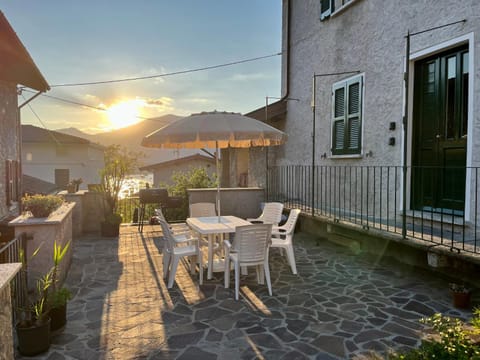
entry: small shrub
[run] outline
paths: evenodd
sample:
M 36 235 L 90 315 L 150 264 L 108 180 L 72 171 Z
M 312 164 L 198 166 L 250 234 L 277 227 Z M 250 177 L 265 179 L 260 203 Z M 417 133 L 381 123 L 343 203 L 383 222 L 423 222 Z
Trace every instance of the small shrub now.
M 27 196 L 22 199 L 23 206 L 25 211 L 30 211 L 34 217 L 40 218 L 44 217 L 48 217 L 52 212 L 56 210 L 62 205 L 64 201 L 62 197 L 54 195 L 34 195 L 30 196 Z
M 122 217 L 120 214 L 116 213 L 110 213 L 112 214 L 107 214 L 105 217 L 105 222 L 111 224 L 115 224 L 117 225 L 122 223 Z
M 388 357 L 388 359 L 395 360 L 428 360 L 432 359 L 447 360 L 457 360 L 480 359 L 480 345 L 472 339 L 479 332 L 480 318 L 480 310 L 475 309 L 471 323 L 473 329 L 470 328 L 459 319 L 441 315 L 438 313 L 421 321 L 432 328 L 433 332 L 433 336 L 423 341 L 420 347 L 403 354 L 395 354 Z

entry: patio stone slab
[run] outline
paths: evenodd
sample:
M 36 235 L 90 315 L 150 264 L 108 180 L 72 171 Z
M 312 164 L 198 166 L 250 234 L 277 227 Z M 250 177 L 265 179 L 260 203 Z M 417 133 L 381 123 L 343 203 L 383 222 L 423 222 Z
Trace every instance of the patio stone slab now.
M 469 317 L 472 313 L 452 308 L 447 281 L 428 271 L 413 271 L 410 267 L 364 254 L 353 253 L 347 248 L 299 233 L 294 238 L 298 275 L 293 275 L 285 258 L 277 251 L 271 251 L 270 262 L 273 296 L 269 296 L 265 285 L 257 285 L 255 272 L 241 278 L 240 301 L 234 301 L 234 290 L 223 288 L 223 274 L 217 272 L 212 279 L 198 286 L 198 274 L 191 275 L 188 267 L 180 263 L 173 288 L 167 289 L 163 276 L 161 233 L 155 227 L 145 226 L 143 234 L 138 233 L 136 227 L 122 226 L 120 238 L 101 238 L 90 234 L 74 240 L 73 259 L 66 284 L 74 295 L 68 306 L 68 320 L 66 328 L 54 335 L 50 350 L 34 359 L 70 360 L 75 359 L 109 360 L 122 359 L 228 359 L 344 359 L 367 354 L 370 349 L 383 353 L 390 349 L 402 350 L 419 345 L 419 334 L 423 328 L 420 319 L 437 311 L 452 316 Z M 16 359 L 23 359 L 22 355 L 16 354 Z

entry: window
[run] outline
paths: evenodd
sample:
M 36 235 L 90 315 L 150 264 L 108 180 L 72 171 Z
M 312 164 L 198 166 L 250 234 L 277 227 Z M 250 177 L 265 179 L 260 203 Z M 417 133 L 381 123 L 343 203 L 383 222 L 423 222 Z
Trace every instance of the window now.
M 327 18 L 333 13 L 334 9 L 334 1 L 336 0 L 320 0 L 320 20 L 323 20 Z
M 20 169 L 19 162 L 15 160 L 6 160 L 5 164 L 6 168 L 5 175 L 6 173 L 6 205 L 9 206 L 14 202 L 17 202 L 19 197 L 20 187 L 19 178 L 20 180 Z
M 70 179 L 69 169 L 55 169 L 55 175 L 54 173 L 55 179 L 55 183 L 58 187 L 62 188 L 66 188 L 66 185 L 69 183 Z
M 332 148 L 331 150 L 333 155 L 360 154 L 361 150 L 362 110 L 362 102 L 363 74 L 334 84 L 333 89 L 332 110 L 333 114 L 332 127 Z

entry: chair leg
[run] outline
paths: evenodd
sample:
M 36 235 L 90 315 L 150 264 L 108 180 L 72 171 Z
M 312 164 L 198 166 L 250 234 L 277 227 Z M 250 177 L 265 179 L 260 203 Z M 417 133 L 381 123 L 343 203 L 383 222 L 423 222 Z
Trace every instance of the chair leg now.
M 264 262 L 264 266 L 265 278 L 266 278 L 269 295 L 272 296 L 272 290 L 270 274 L 268 260 L 267 258 L 267 261 Z
M 200 249 L 199 252 L 197 256 L 199 267 L 199 284 L 202 285 L 203 283 L 203 261 L 201 251 Z
M 170 263 L 170 259 L 171 257 L 169 252 L 165 251 L 163 255 L 163 277 L 165 280 L 168 276 L 169 269 Z
M 224 278 L 224 284 L 225 288 L 229 288 L 230 278 L 230 259 L 227 257 L 225 257 L 225 261 Z
M 293 248 L 294 247 L 290 245 L 285 249 L 287 254 L 287 258 L 292 270 L 293 275 L 294 274 L 297 274 L 297 271 L 295 259 Z
M 238 300 L 239 298 L 239 292 L 240 274 L 239 262 L 234 262 L 235 280 L 235 299 Z
M 173 254 L 171 263 L 172 262 L 169 275 L 168 288 L 171 288 L 173 285 L 179 261 L 179 257 L 174 255 Z
M 262 265 L 258 265 L 256 266 L 257 278 L 257 283 L 261 285 L 265 284 L 264 283 L 265 274 Z
M 190 263 L 190 271 L 193 276 L 195 273 L 196 261 L 197 263 L 196 255 L 193 255 L 189 257 Z

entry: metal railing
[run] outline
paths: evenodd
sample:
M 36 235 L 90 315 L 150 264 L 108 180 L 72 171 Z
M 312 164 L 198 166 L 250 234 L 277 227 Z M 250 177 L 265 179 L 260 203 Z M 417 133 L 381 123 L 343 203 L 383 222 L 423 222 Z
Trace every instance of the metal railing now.
M 453 250 L 480 253 L 479 214 L 479 182 L 480 168 L 453 168 L 407 167 L 407 184 L 402 182 L 403 166 L 316 166 L 313 173 L 311 166 L 293 165 L 271 167 L 268 172 L 267 197 L 268 201 L 280 201 L 290 208 L 299 208 L 304 212 L 315 217 L 323 217 L 334 222 L 344 222 L 358 225 L 365 229 L 375 229 L 450 247 Z M 432 169 L 441 170 L 445 176 L 443 186 L 449 186 L 444 191 L 457 196 L 467 190 L 468 194 L 461 210 L 430 206 L 420 206 L 411 204 L 415 194 L 413 183 L 421 178 L 423 194 L 429 191 L 429 181 L 438 181 L 438 177 L 431 177 Z M 467 179 L 466 183 L 455 183 L 456 176 L 449 176 L 458 171 L 462 172 L 460 178 Z M 405 199 L 407 211 L 403 212 L 402 205 Z
M 26 234 L 23 233 L 11 240 L 0 248 L 0 264 L 13 263 L 22 263 L 20 252 L 27 253 L 27 243 Z M 13 320 L 15 324 L 16 310 L 25 306 L 26 301 L 25 286 L 27 280 L 25 271 L 21 271 L 16 274 L 11 283 L 12 302 L 13 312 Z

